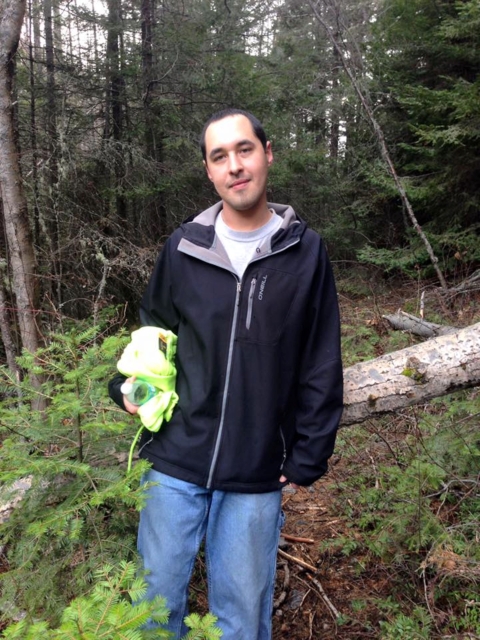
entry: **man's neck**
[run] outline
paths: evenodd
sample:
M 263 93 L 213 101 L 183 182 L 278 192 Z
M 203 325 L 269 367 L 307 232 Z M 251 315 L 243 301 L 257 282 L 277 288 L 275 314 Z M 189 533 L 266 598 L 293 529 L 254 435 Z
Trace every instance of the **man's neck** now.
M 223 209 L 221 213 L 223 220 L 228 227 L 236 231 L 252 231 L 261 227 L 268 223 L 272 216 L 272 213 L 265 202 L 264 207 L 251 211 L 240 211 L 234 210 L 229 207 L 224 205 Z

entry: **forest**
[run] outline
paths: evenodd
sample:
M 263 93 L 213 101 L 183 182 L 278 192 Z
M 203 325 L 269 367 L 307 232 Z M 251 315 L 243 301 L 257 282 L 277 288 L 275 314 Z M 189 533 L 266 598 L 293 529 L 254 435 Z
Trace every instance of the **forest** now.
M 385 317 L 401 309 L 420 319 L 458 329 L 470 328 L 471 354 L 457 368 L 469 372 L 469 379 L 385 412 L 374 410 L 371 396 L 365 401 L 369 414 L 342 427 L 329 474 L 311 489 L 285 494 L 285 547 L 280 549 L 274 617 L 274 640 L 480 638 L 480 393 L 480 179 L 480 0 L 0 0 L 0 487 L 0 634 L 10 640 L 45 638 L 135 640 L 168 637 L 141 627 L 152 614 L 163 620 L 167 613 L 162 601 L 138 604 L 144 585 L 136 570 L 135 533 L 143 498 L 138 482 L 147 465 L 138 459 L 127 474 L 129 448 L 139 425 L 110 402 L 106 387 L 132 331 L 138 324 L 138 303 L 163 242 L 182 221 L 217 201 L 206 175 L 197 143 L 204 123 L 213 112 L 226 107 L 244 108 L 259 117 L 272 144 L 274 159 L 269 178 L 268 201 L 290 204 L 325 240 L 336 276 L 341 312 L 345 370 L 402 349 L 421 349 L 428 343 L 410 331 L 396 331 Z M 193 580 L 189 638 L 219 638 L 206 604 L 205 565 L 200 555 Z M 422 374 L 409 367 L 402 373 L 422 387 Z

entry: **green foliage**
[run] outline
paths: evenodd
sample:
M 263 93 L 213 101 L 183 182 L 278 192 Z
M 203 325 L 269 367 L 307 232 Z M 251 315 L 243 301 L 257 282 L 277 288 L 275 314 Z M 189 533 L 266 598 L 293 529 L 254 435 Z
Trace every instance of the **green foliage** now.
M 422 227 L 429 224 L 431 234 L 437 234 L 436 243 L 441 245 L 451 229 L 456 233 L 468 232 L 478 246 L 477 216 L 480 194 L 476 177 L 480 164 L 480 110 L 479 89 L 480 57 L 477 44 L 480 35 L 479 6 L 478 0 L 433 3 L 428 0 L 388 0 L 375 25 L 370 57 L 374 78 L 380 98 L 378 115 L 393 153 L 397 172 L 402 176 L 407 193 Z M 377 260 L 388 262 L 391 268 L 402 267 L 400 250 L 396 242 L 394 246 L 383 244 L 394 252 L 390 257 L 377 255 Z M 437 247 L 444 268 L 451 269 L 454 250 L 446 257 L 441 247 Z M 402 224 L 403 213 L 397 202 L 398 225 Z M 478 251 L 472 262 L 478 264 Z M 410 257 L 413 251 L 405 251 Z
M 75 598 L 64 610 L 59 626 L 55 629 L 50 628 L 44 621 L 31 623 L 23 620 L 8 627 L 2 636 L 7 640 L 37 640 L 41 638 L 47 640 L 157 640 L 171 638 L 169 632 L 160 627 L 167 622 L 168 614 L 164 598 L 158 597 L 150 601 L 142 600 L 146 592 L 146 584 L 137 574 L 137 568 L 134 563 L 121 561 L 117 567 L 106 566 L 94 573 L 95 584 L 87 595 Z M 215 640 L 222 637 L 222 631 L 215 626 L 216 618 L 211 613 L 203 617 L 193 614 L 184 620 L 190 630 L 183 640 Z M 149 620 L 157 624 L 157 628 L 149 629 L 144 627 Z
M 408 616 L 399 612 L 392 621 L 380 621 L 381 632 L 380 636 L 381 640 L 430 640 L 432 627 L 432 622 L 427 611 L 419 607 L 414 607 L 412 613 Z
M 219 628 L 214 626 L 217 620 L 215 616 L 209 613 L 202 617 L 195 613 L 193 613 L 185 618 L 185 624 L 190 630 L 185 637 L 184 640 L 215 640 L 222 637 L 223 633 Z
M 465 594 L 464 601 L 464 608 L 463 615 L 456 616 L 454 623 L 455 630 L 461 632 L 470 632 L 476 635 L 480 635 L 480 600 L 477 592 L 473 591 Z
M 103 338 L 100 327 L 69 326 L 64 332 L 52 334 L 48 344 L 35 355 L 24 353 L 20 361 L 26 371 L 41 373 L 44 381 L 39 389 L 32 386 L 28 376 L 20 383 L 16 382 L 5 367 L 0 370 L 2 395 L 0 433 L 2 448 L 0 463 L 1 503 L 20 498 L 10 517 L 0 524 L 1 535 L 9 570 L 1 575 L 0 607 L 5 617 L 23 614 L 30 621 L 40 616 L 54 623 L 70 599 L 85 591 L 92 582 L 96 569 L 105 564 L 117 565 L 121 560 L 135 557 L 136 514 L 144 500 L 138 481 L 147 465 L 141 460 L 127 479 L 124 464 L 131 439 L 138 425 L 124 413 L 117 409 L 107 397 L 107 380 L 115 373 L 117 359 L 126 342 L 125 334 Z M 38 392 L 48 399 L 46 411 L 32 411 L 28 402 Z M 26 489 L 21 495 L 15 488 L 15 483 L 22 483 Z
M 479 225 L 474 225 L 467 230 L 462 230 L 457 227 L 451 227 L 443 233 L 436 233 L 427 227 L 428 237 L 435 254 L 439 258 L 442 271 L 464 278 L 480 261 L 480 244 L 478 240 Z M 406 275 L 412 278 L 428 278 L 434 275 L 430 259 L 424 246 L 419 237 L 412 232 L 405 235 L 410 240 L 407 246 L 394 248 L 378 247 L 367 245 L 357 252 L 360 262 L 380 267 L 387 273 L 394 273 Z
M 373 563 L 384 562 L 393 581 L 397 580 L 401 588 L 395 590 L 395 601 L 380 599 L 377 605 L 388 613 L 387 619 L 381 622 L 381 638 L 387 640 L 402 638 L 430 638 L 432 630 L 431 612 L 423 600 L 424 584 L 429 585 L 431 600 L 444 610 L 453 611 L 443 622 L 445 633 L 457 631 L 478 633 L 478 600 L 475 589 L 480 573 L 480 548 L 478 544 L 478 532 L 480 524 L 480 501 L 477 493 L 480 452 L 478 394 L 475 390 L 468 393 L 462 392 L 433 401 L 428 412 L 410 416 L 412 426 L 400 433 L 387 421 L 370 430 L 363 427 L 349 430 L 349 435 L 340 434 L 339 445 L 348 460 L 349 475 L 342 484 L 338 506 L 349 519 L 349 530 L 323 547 L 349 556 L 370 557 Z M 363 452 L 367 453 L 362 466 L 360 459 Z

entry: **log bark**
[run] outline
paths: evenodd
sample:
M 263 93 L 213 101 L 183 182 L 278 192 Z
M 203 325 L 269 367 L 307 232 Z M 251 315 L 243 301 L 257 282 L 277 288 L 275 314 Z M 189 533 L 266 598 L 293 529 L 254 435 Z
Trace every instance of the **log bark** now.
M 480 323 L 462 329 L 430 340 L 424 343 L 385 355 L 370 361 L 359 363 L 344 370 L 345 393 L 344 398 L 345 407 L 341 422 L 342 426 L 350 425 L 432 399 L 461 389 L 474 387 L 480 385 Z
M 402 311 L 398 310 L 395 314 L 387 315 L 383 315 L 382 317 L 387 320 L 394 329 L 405 331 L 419 336 L 425 338 L 430 338 L 449 334 L 458 331 L 458 328 L 446 325 L 442 325 L 426 321 L 422 319 Z

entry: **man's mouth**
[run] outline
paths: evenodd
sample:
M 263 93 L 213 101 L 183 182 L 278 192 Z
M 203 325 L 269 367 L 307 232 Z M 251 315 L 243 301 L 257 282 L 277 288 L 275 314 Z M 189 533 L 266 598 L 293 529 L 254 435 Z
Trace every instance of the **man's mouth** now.
M 234 189 L 241 189 L 241 188 L 249 183 L 249 179 L 240 179 L 242 180 L 237 180 L 231 184 L 229 188 Z

